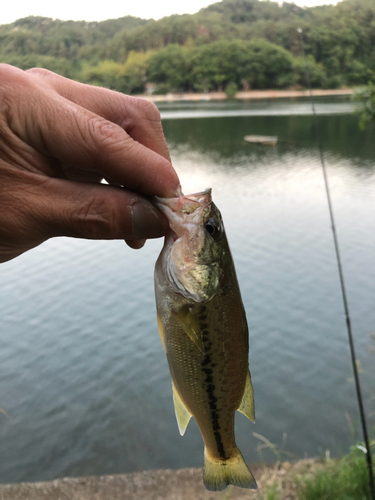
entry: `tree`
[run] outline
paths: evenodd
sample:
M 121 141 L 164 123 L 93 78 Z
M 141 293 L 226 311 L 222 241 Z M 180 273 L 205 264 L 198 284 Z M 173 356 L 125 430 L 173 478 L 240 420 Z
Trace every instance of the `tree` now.
M 150 51 L 146 53 L 140 53 L 130 52 L 128 57 L 125 63 L 121 63 L 111 60 L 107 60 L 101 61 L 97 64 L 93 65 L 86 64 L 81 71 L 81 79 L 86 83 L 102 86 L 129 94 L 136 93 L 141 93 L 145 90 L 146 76 L 148 62 L 154 53 Z
M 359 115 L 359 124 L 361 129 L 365 129 L 369 122 L 375 121 L 375 85 L 370 82 L 368 87 L 357 89 L 353 97 L 354 102 L 356 102 L 356 111 Z
M 187 90 L 190 71 L 190 64 L 189 49 L 176 44 L 172 44 L 154 53 L 150 58 L 148 64 L 147 77 L 149 82 L 161 84 L 168 84 L 173 90 Z
M 307 56 L 307 62 L 311 85 L 314 88 L 325 88 L 327 85 L 327 81 L 328 81 L 325 69 L 322 63 L 317 63 L 311 54 Z M 295 85 L 303 87 L 307 87 L 306 72 L 305 65 L 305 61 L 304 57 L 300 56 L 293 59 L 293 70 L 295 78 Z
M 77 79 L 80 77 L 80 69 L 76 62 L 70 61 L 64 58 L 57 58 L 49 56 L 31 54 L 20 56 L 9 55 L 1 57 L 1 62 L 4 63 L 10 64 L 24 70 L 35 67 L 44 68 L 59 74 L 68 78 Z
M 147 80 L 146 75 L 150 59 L 153 57 L 154 53 L 153 51 L 149 51 L 145 53 L 138 53 L 131 51 L 128 56 L 127 60 L 124 66 L 124 70 L 126 82 L 126 89 L 122 90 L 123 92 L 132 94 L 135 93 L 142 93 L 145 88 L 145 84 Z
M 36 65 L 56 70 L 62 74 L 129 92 L 139 92 L 146 78 L 167 88 L 181 90 L 212 90 L 226 87 L 231 81 L 239 87 L 249 85 L 253 88 L 284 88 L 297 85 L 305 85 L 300 41 L 297 28 L 302 27 L 313 85 L 329 88 L 364 84 L 375 79 L 375 0 L 342 0 L 335 6 L 330 5 L 301 9 L 293 3 L 264 0 L 222 0 L 192 15 L 173 15 L 156 21 L 136 18 L 130 16 L 101 22 L 63 21 L 32 15 L 7 25 L 0 25 L 0 62 L 10 62 L 24 68 L 34 60 Z M 150 60 L 143 58 L 151 49 L 154 53 Z
M 105 60 L 94 66 L 88 65 L 84 66 L 81 72 L 81 77 L 83 82 L 106 87 L 115 90 L 123 90 L 126 86 L 126 79 L 125 75 L 124 64 L 122 64 L 112 60 Z

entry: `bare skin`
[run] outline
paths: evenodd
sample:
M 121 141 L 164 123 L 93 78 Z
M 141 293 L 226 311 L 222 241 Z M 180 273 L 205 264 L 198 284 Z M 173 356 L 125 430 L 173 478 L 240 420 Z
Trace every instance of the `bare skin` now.
M 147 200 L 149 196 L 173 197 L 180 194 L 179 179 L 171 164 L 158 110 L 152 103 L 115 92 L 78 83 L 41 69 L 23 71 L 8 65 L 0 64 L 0 263 L 9 260 L 55 236 L 67 236 L 94 239 L 124 239 L 133 248 L 141 248 L 147 239 L 163 236 L 168 228 L 167 219 Z M 110 185 L 100 183 L 104 177 Z

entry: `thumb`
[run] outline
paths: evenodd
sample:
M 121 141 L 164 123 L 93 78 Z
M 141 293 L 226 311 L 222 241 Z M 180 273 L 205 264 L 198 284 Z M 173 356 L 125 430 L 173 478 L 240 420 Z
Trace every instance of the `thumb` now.
M 120 187 L 84 183 L 58 179 L 50 179 L 43 184 L 45 210 L 42 210 L 42 219 L 48 236 L 68 236 L 91 239 L 113 239 L 142 240 L 164 236 L 168 228 L 168 222 L 162 213 L 146 198 Z
M 167 231 L 168 223 L 165 217 L 146 198 L 125 189 L 101 184 L 91 184 L 53 178 L 47 178 L 27 172 L 12 171 L 12 189 L 0 189 L 0 262 L 5 262 L 55 236 L 67 236 L 91 239 L 126 239 L 133 248 L 140 248 L 146 239 L 163 236 Z M 4 175 L 4 182 L 8 176 Z

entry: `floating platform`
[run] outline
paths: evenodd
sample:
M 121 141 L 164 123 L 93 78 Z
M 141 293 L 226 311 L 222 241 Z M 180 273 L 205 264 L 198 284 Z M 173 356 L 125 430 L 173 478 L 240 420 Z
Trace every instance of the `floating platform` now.
M 267 136 L 253 135 L 249 135 L 244 137 L 244 140 L 251 143 L 255 143 L 268 146 L 274 146 L 277 144 L 278 138 L 277 136 Z

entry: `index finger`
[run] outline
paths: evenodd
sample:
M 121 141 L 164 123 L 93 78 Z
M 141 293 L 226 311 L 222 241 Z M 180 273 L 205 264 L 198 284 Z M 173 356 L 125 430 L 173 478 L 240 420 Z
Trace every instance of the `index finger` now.
M 159 111 L 153 103 L 143 98 L 129 96 L 118 92 L 77 82 L 40 68 L 34 68 L 26 72 L 38 78 L 43 79 L 62 96 L 69 100 L 118 125 L 122 128 L 135 140 L 152 150 L 163 156 L 170 161 L 170 157 L 163 131 Z
M 19 137 L 38 151 L 46 155 L 57 159 L 73 167 L 90 170 L 96 170 L 120 183 L 130 189 L 146 195 L 174 196 L 179 188 L 179 179 L 170 162 L 163 156 L 136 141 L 120 126 L 66 99 L 47 86 L 41 84 L 39 79 L 34 79 L 20 71 L 23 75 L 18 74 L 18 85 L 9 85 L 8 96 L 12 101 L 12 106 L 7 108 L 7 116 L 10 129 Z

